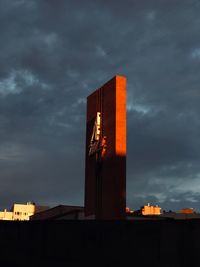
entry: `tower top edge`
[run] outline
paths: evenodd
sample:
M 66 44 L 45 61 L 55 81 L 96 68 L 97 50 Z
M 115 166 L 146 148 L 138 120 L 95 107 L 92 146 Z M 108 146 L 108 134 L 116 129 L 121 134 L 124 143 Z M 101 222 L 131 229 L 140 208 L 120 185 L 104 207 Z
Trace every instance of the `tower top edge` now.
M 101 88 L 105 87 L 106 85 L 115 81 L 115 82 L 120 81 L 124 81 L 126 83 L 127 78 L 125 77 L 127 76 L 120 75 L 116 75 L 114 76 L 109 80 L 101 85 L 100 87 L 95 90 L 89 95 L 88 94 L 87 98 L 94 94 Z

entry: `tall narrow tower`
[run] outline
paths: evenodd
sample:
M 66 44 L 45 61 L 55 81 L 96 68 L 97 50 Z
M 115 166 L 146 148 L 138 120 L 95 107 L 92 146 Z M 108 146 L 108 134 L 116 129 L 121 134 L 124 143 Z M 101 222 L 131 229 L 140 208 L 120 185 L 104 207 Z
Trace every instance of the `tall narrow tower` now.
M 87 97 L 87 110 L 86 133 L 85 178 L 85 216 L 94 216 L 95 219 L 125 219 L 126 197 L 126 78 L 122 76 L 116 76 L 109 81 L 90 95 Z

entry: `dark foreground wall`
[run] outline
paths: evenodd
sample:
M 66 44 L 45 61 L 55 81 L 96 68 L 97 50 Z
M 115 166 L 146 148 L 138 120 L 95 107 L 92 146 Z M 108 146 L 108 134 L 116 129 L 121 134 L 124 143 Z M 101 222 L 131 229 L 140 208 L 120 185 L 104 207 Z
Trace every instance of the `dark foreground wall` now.
M 86 263 L 89 266 L 111 266 L 115 265 L 128 266 L 136 266 L 173 267 L 175 266 L 186 267 L 200 266 L 200 219 L 188 220 L 176 221 L 172 220 L 120 221 L 111 222 L 111 221 L 36 221 L 24 222 L 0 222 L 0 235 L 1 239 L 0 246 L 0 258 L 1 266 L 7 265 L 16 266 L 82 266 Z

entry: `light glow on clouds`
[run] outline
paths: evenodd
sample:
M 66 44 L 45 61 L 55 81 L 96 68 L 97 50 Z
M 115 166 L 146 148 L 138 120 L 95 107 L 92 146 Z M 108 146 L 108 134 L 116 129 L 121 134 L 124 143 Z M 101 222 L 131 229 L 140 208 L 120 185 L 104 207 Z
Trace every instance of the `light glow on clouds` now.
M 191 202 L 196 203 L 200 201 L 198 200 L 191 196 L 192 197 L 186 197 L 185 200 Z
M 151 21 L 154 20 L 155 20 L 156 16 L 156 12 L 154 11 L 152 11 L 148 13 L 146 17 L 147 17 L 147 19 Z
M 58 36 L 53 32 L 44 36 L 44 40 L 49 48 L 52 49 L 58 41 Z
M 193 50 L 191 54 L 192 58 L 195 59 L 200 59 L 200 48 L 197 48 L 193 49 Z
M 161 203 L 165 202 L 167 198 L 167 194 L 162 192 L 160 193 L 154 193 L 150 194 L 152 195 L 158 199 L 160 203 Z
M 98 45 L 96 48 L 96 52 L 98 56 L 103 57 L 105 57 L 107 55 L 105 50 L 100 46 Z
M 169 201 L 171 202 L 178 203 L 182 201 L 179 199 L 174 198 L 170 198 Z
M 0 94 L 4 96 L 8 94 L 19 94 L 21 91 L 21 89 L 17 87 L 15 80 L 16 75 L 15 73 L 11 73 L 8 78 L 7 78 L 0 80 Z
M 0 95 L 2 96 L 6 96 L 9 94 L 20 94 L 26 86 L 27 87 L 31 87 L 35 85 L 39 85 L 42 89 L 46 89 L 49 87 L 44 83 L 39 81 L 30 71 L 24 70 L 12 70 L 8 77 L 1 80 L 0 81 Z
M 37 28 L 33 30 L 32 34 L 29 38 L 29 41 L 32 42 L 39 44 L 40 44 L 41 47 L 44 46 L 47 52 L 52 52 L 56 47 L 58 50 L 58 47 L 61 43 L 61 38 L 59 38 L 59 35 L 54 32 L 49 32 L 47 33 L 42 31 Z
M 127 111 L 136 111 L 136 112 L 144 114 L 144 115 L 150 112 L 152 110 L 148 107 L 143 105 L 137 104 L 127 103 Z
M 158 201 L 158 202 L 162 203 L 166 201 L 167 197 L 167 194 L 163 192 L 154 192 L 150 191 L 152 192 L 145 192 L 139 193 L 135 193 L 134 196 L 137 197 L 141 198 L 146 199 L 150 196 L 152 197 L 152 196 L 156 198 Z
M 22 7 L 22 6 L 27 8 L 32 9 L 36 6 L 34 1 L 30 0 L 29 1 L 25 0 L 14 0 L 16 1 L 11 1 L 11 7 Z
M 195 177 L 188 177 L 188 179 L 187 180 L 175 177 L 167 177 L 167 179 L 161 179 L 155 178 L 149 179 L 149 185 L 155 186 L 158 185 L 163 188 L 164 191 L 173 196 L 169 198 L 169 201 L 174 202 L 179 202 L 183 201 L 179 199 L 175 196 L 188 193 L 190 196 L 185 197 L 185 201 L 196 203 L 200 200 L 195 199 L 195 195 L 198 195 L 200 191 L 200 173 Z M 151 195 L 155 196 L 161 203 L 167 200 L 167 193 L 156 193 L 152 192 Z M 144 195 L 148 196 L 148 192 Z
M 181 183 L 173 189 L 175 190 L 173 191 L 177 191 L 179 193 L 189 192 L 193 194 L 199 194 L 200 190 L 200 173 L 196 175 L 196 176 L 192 178 L 193 177 L 188 177 L 188 179 Z
M 79 105 L 86 104 L 86 99 L 84 98 L 79 98 L 75 101 L 76 102 L 72 104 L 73 109 L 74 108 L 78 108 Z

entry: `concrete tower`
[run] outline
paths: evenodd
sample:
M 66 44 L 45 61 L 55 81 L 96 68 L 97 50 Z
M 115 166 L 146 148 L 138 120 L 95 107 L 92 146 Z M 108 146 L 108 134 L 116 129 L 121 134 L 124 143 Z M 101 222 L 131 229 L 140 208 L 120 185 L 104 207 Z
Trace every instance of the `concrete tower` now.
M 122 76 L 116 76 L 87 97 L 87 108 L 86 131 L 85 180 L 85 216 L 92 216 L 96 219 L 125 219 L 126 197 L 126 78 Z

